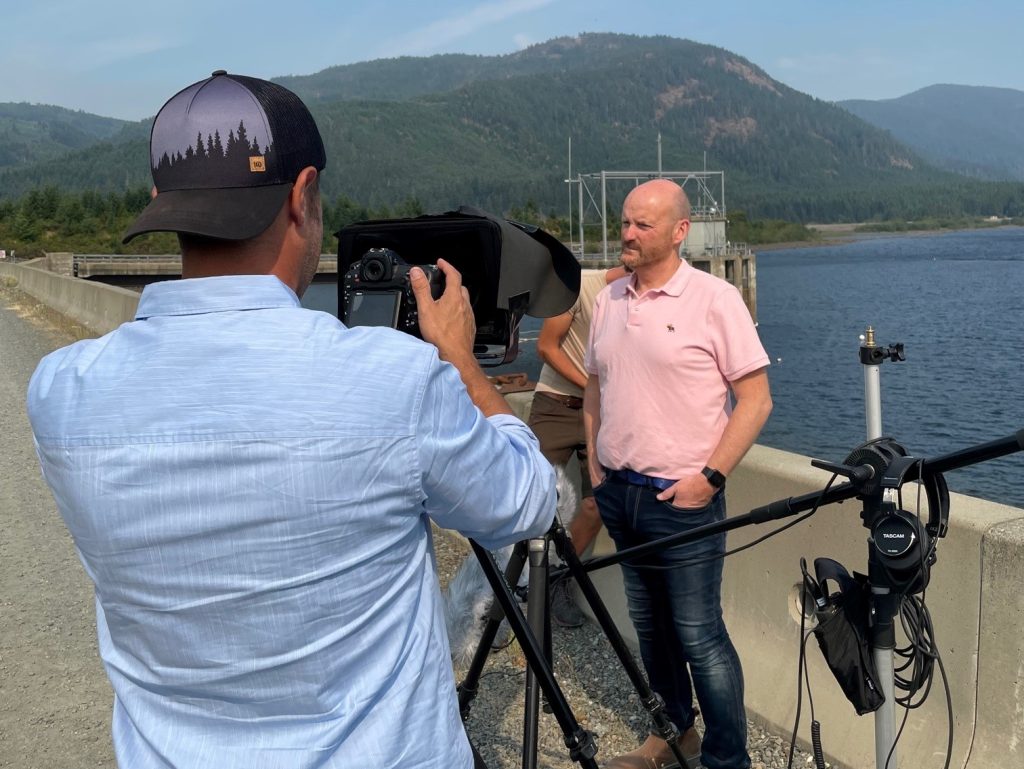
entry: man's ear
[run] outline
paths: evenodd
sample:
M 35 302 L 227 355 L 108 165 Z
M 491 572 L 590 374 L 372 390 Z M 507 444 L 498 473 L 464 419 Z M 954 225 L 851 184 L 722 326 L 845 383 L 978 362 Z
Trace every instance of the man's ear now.
M 308 212 L 308 205 L 309 197 L 315 194 L 318 171 L 314 166 L 308 166 L 299 173 L 289 195 L 289 213 L 292 220 L 299 226 L 304 225 Z
M 689 220 L 683 219 L 678 222 L 679 231 L 678 229 L 678 243 L 685 241 L 690 228 L 690 224 Z

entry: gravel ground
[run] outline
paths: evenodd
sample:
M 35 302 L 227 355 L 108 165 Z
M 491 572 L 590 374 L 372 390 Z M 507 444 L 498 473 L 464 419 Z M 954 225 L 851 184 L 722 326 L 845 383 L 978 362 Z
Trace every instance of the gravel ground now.
M 38 471 L 24 406 L 26 384 L 39 359 L 47 352 L 91 333 L 10 288 L 0 280 L 0 586 L 0 766 L 22 769 L 77 769 L 87 767 L 114 767 L 110 736 L 111 691 L 97 654 L 92 590 Z M 579 723 L 597 736 L 599 761 L 635 748 L 647 733 L 648 719 L 605 637 L 591 624 L 575 629 L 553 629 L 554 671 Z M 525 663 L 515 644 L 490 656 L 466 727 L 490 769 L 512 769 L 521 765 Z M 572 764 L 554 716 L 542 713 L 538 723 L 539 742 L 538 769 L 568 769 Z M 750 752 L 758 769 L 781 769 L 786 766 L 789 741 L 749 724 Z M 436 538 L 439 573 L 445 583 L 466 555 L 465 543 L 444 533 Z M 810 756 L 798 750 L 793 766 L 810 766 Z
M 24 406 L 26 384 L 41 356 L 87 332 L 30 299 L 5 287 L 4 278 L 0 275 L 0 617 L 0 766 L 28 769 L 71 769 L 114 766 L 110 741 L 111 691 L 97 655 L 93 592 L 38 469 Z
M 596 735 L 599 762 L 636 748 L 648 733 L 650 721 L 610 644 L 597 626 L 588 623 L 578 628 L 554 627 L 552 632 L 553 668 L 557 680 L 579 724 Z M 466 729 L 490 769 L 511 769 L 522 766 L 523 720 L 525 689 L 525 660 L 514 642 L 506 649 L 492 653 L 480 681 L 479 693 L 473 703 Z M 748 720 L 748 746 L 754 769 L 784 769 L 788 764 L 789 740 L 768 732 Z M 538 723 L 537 769 L 569 769 L 575 765 L 569 758 L 561 730 L 553 715 L 541 713 Z M 467 548 L 457 535 L 439 531 L 435 543 L 442 584 L 451 576 L 467 552 Z M 793 767 L 813 766 L 811 755 L 797 748 L 793 760 Z M 457 670 L 457 680 L 461 680 L 463 671 Z M 697 728 L 702 731 L 703 725 L 698 718 Z

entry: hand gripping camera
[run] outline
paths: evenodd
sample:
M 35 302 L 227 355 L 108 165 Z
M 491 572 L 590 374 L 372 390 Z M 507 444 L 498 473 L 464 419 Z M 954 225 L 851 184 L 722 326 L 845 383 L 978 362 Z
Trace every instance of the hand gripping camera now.
M 350 266 L 343 277 L 342 294 L 343 321 L 346 325 L 383 326 L 394 328 L 419 337 L 418 314 L 416 304 L 409 277 L 410 266 L 394 251 L 388 248 L 375 247 L 366 251 L 361 258 Z M 435 264 L 419 265 L 427 277 L 433 299 L 440 297 L 444 289 L 444 275 Z
M 567 311 L 579 296 L 580 266 L 568 249 L 548 232 L 465 206 L 447 213 L 406 219 L 374 220 L 354 223 L 338 231 L 338 265 L 339 317 L 348 325 L 386 325 L 420 337 L 415 302 L 407 277 L 411 265 L 419 265 L 429 277 L 434 297 L 442 292 L 443 273 L 437 272 L 436 261 L 442 257 L 459 272 L 470 299 L 476 326 L 473 353 L 484 367 L 510 363 L 517 355 L 519 326 L 524 314 L 545 319 Z

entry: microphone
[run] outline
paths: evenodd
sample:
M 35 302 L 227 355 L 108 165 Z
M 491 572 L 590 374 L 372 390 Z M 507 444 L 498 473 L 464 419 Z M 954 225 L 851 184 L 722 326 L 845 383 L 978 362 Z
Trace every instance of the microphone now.
M 875 474 L 875 468 L 868 464 L 863 464 L 856 466 L 829 462 L 824 460 L 812 459 L 811 465 L 820 469 L 824 469 L 828 471 L 847 478 L 856 486 L 862 485 L 873 478 Z

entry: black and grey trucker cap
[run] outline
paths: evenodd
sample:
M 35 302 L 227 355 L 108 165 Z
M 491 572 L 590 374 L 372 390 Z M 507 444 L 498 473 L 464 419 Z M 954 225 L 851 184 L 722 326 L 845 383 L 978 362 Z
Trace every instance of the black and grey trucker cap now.
M 272 82 L 217 70 L 211 76 L 180 91 L 163 106 L 154 120 L 150 141 L 151 169 L 157 195 L 124 234 L 125 243 L 141 233 L 160 231 L 179 232 L 230 240 L 244 240 L 260 234 L 272 223 L 299 173 L 310 165 L 321 171 L 327 164 L 322 139 L 313 118 L 301 100 L 289 90 Z

